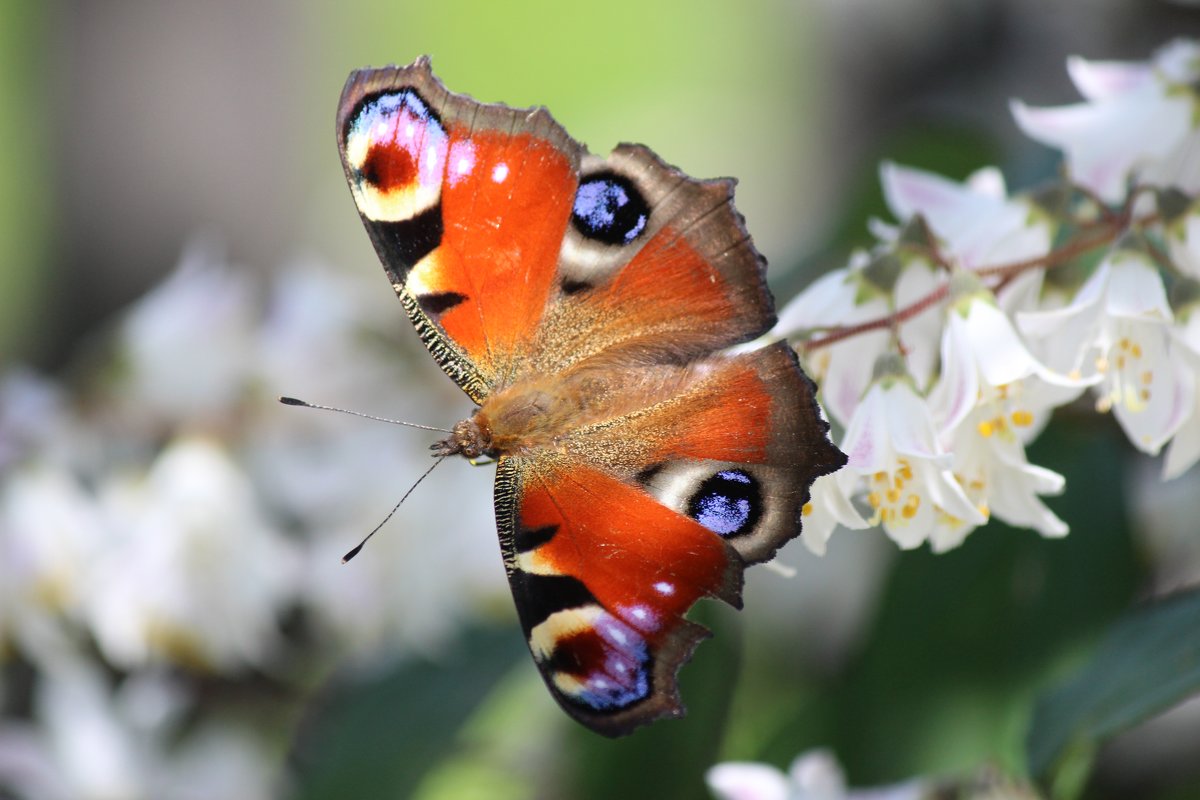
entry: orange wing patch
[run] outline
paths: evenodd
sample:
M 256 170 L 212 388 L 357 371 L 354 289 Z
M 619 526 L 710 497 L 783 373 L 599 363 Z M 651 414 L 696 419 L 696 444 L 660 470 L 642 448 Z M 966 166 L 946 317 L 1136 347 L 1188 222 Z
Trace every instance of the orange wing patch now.
M 452 132 L 447 179 L 442 188 L 443 235 L 441 246 L 411 272 L 409 287 L 417 297 L 450 293 L 463 298 L 441 314 L 439 321 L 446 333 L 485 372 L 498 377 L 512 369 L 511 361 L 526 345 L 541 321 L 555 276 L 557 255 L 567 223 L 576 182 L 573 164 L 547 141 L 527 135 L 512 136 L 494 131 Z

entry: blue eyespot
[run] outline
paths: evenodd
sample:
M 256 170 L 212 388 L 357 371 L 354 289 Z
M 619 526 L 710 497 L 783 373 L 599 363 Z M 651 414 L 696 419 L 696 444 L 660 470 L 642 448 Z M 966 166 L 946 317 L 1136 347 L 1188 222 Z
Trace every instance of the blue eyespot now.
M 762 514 L 762 498 L 758 482 L 745 471 L 734 469 L 719 472 L 704 480 L 688 502 L 688 515 L 705 527 L 724 537 L 741 535 L 752 531 Z
M 590 176 L 579 185 L 573 206 L 572 219 L 575 228 L 583 235 L 606 244 L 618 245 L 629 244 L 641 234 L 647 226 L 649 211 L 646 201 L 633 183 L 624 177 L 611 172 Z

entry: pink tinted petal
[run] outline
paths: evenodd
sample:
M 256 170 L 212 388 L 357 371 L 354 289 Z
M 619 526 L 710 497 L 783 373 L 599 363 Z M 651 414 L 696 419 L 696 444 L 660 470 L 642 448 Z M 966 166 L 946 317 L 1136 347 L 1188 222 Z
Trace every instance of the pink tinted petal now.
M 1071 80 L 1084 98 L 1090 100 L 1101 100 L 1137 89 L 1154 79 L 1152 67 L 1143 62 L 1090 61 L 1078 56 L 1072 56 L 1067 59 L 1067 70 Z
M 1019 127 L 1030 137 L 1064 151 L 1070 172 L 1075 180 L 1093 190 L 1108 202 L 1117 203 L 1124 199 L 1126 182 L 1135 170 L 1169 154 L 1191 129 L 1191 103 L 1186 100 L 1163 96 L 1155 86 L 1114 100 L 1035 109 L 1019 101 L 1012 101 L 1010 107 Z
M 877 383 L 866 395 L 851 418 L 841 446 L 848 459 L 845 471 L 872 473 L 883 469 L 891 463 L 891 448 L 884 410 L 884 389 Z
M 938 429 L 943 435 L 955 430 L 975 406 L 980 393 L 979 373 L 964 331 L 965 324 L 960 315 L 953 311 L 943 334 L 941 351 L 942 371 L 940 379 L 930 394 L 930 407 L 938 422 Z
M 884 162 L 881 166 L 881 182 L 886 202 L 896 219 L 907 220 L 919 212 L 931 218 L 953 210 L 962 202 L 964 191 L 960 185 L 948 179 L 926 171 L 901 166 L 891 162 Z
M 789 800 L 789 789 L 787 779 L 781 771 L 769 765 L 747 762 L 726 762 L 712 767 L 707 772 L 705 778 L 710 789 L 719 800 Z
M 875 360 L 887 347 L 890 336 L 889 332 L 881 330 L 856 336 L 830 347 L 828 353 L 829 363 L 821 385 L 824 405 L 831 417 L 843 426 L 848 426 L 872 378 Z
M 989 166 L 978 169 L 967 178 L 966 183 L 972 193 L 1002 201 L 1006 200 L 1007 196 L 1006 184 L 1002 172 L 994 166 Z

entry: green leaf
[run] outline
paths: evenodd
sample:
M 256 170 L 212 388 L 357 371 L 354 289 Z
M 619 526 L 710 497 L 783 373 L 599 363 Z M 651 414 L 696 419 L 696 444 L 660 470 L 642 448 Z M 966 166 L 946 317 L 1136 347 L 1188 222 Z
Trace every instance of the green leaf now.
M 516 624 L 465 630 L 457 646 L 449 650 L 439 662 L 410 659 L 383 675 L 332 688 L 302 727 L 293 754 L 297 775 L 297 797 L 303 800 L 355 797 L 410 798 L 423 777 L 443 759 L 454 756 L 459 730 L 518 658 L 527 658 L 527 650 Z
M 1140 579 L 1137 555 L 1131 545 L 1122 490 L 1125 446 L 1112 419 L 1059 415 L 1030 450 L 1029 460 L 1068 476 L 1067 492 L 1047 502 L 1072 528 L 1064 539 L 1044 539 L 1032 531 L 1013 529 L 995 521 L 971 534 L 961 548 L 938 556 L 924 550 L 901 553 L 880 599 L 879 608 L 861 651 L 825 693 L 825 706 L 780 733 L 768 756 L 780 766 L 803 748 L 819 744 L 833 748 L 853 784 L 889 783 L 916 775 L 966 772 L 987 761 L 1017 775 L 1025 766 L 1025 739 L 1036 690 L 1060 671 L 1065 659 L 1093 643 L 1124 613 Z
M 1028 758 L 1032 773 L 1046 785 L 1063 786 L 1060 774 L 1071 769 L 1081 754 L 1093 752 L 1100 742 L 1147 719 L 1200 691 L 1200 591 L 1191 591 L 1131 612 L 1113 625 L 1088 662 L 1065 683 L 1042 696 L 1036 706 L 1027 743 Z

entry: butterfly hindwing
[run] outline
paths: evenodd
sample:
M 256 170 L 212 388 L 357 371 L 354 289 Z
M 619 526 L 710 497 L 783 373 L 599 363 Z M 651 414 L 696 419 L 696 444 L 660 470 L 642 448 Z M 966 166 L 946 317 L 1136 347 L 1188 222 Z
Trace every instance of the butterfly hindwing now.
M 498 469 L 496 491 L 501 543 L 519 616 L 533 657 L 551 692 L 566 711 L 593 730 L 618 736 L 649 720 L 683 713 L 675 682 L 676 672 L 708 631 L 684 618 L 684 612 L 700 597 L 714 595 L 740 605 L 741 568 L 736 551 L 691 519 L 672 512 L 641 490 L 596 469 L 576 466 L 567 471 L 505 458 Z
M 569 713 L 599 732 L 617 736 L 657 717 L 682 714 L 674 675 L 707 631 L 683 617 L 694 601 L 710 595 L 740 608 L 744 565 L 770 558 L 779 546 L 796 535 L 812 478 L 841 465 L 841 455 L 826 439 L 827 427 L 813 411 L 812 388 L 787 346 L 779 345 L 749 355 L 713 358 L 683 367 L 657 369 L 658 380 L 669 392 L 639 385 L 642 396 L 667 398 L 597 424 L 583 427 L 563 439 L 558 452 L 502 460 L 498 474 L 496 504 L 503 551 L 519 614 L 534 658 L 554 696 Z

